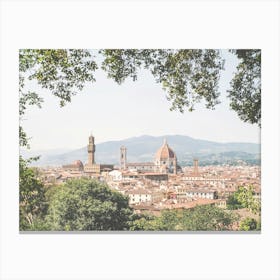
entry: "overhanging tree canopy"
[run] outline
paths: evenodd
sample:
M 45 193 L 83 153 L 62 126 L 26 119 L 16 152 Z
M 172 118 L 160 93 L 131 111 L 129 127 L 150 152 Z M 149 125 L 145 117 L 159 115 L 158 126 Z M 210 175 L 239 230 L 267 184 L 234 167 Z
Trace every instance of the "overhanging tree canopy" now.
M 182 113 L 186 110 L 193 111 L 197 103 L 204 102 L 206 108 L 213 109 L 219 102 L 219 81 L 224 62 L 221 56 L 220 50 L 204 49 L 180 49 L 176 50 L 164 49 L 118 49 L 110 50 L 99 50 L 99 54 L 103 57 L 101 68 L 107 73 L 108 77 L 121 84 L 129 77 L 136 81 L 139 70 L 144 68 L 149 70 L 154 77 L 156 82 L 161 84 L 162 88 L 167 92 L 167 98 L 171 103 L 171 110 L 178 110 Z M 60 106 L 64 106 L 67 102 L 71 102 L 71 97 L 83 89 L 86 82 L 95 82 L 94 73 L 98 67 L 95 56 L 93 51 L 80 49 L 24 49 L 19 51 L 19 91 L 20 95 L 19 106 L 20 117 L 24 116 L 27 105 L 36 105 L 40 107 L 43 101 L 42 97 L 36 92 L 26 90 L 26 79 L 35 80 L 41 87 L 49 90 L 51 94 L 59 98 Z M 261 50 L 230 50 L 236 55 L 240 62 L 230 84 L 232 88 L 228 90 L 231 108 L 236 111 L 241 120 L 254 124 L 261 125 Z M 27 136 L 20 125 L 20 146 L 28 146 Z

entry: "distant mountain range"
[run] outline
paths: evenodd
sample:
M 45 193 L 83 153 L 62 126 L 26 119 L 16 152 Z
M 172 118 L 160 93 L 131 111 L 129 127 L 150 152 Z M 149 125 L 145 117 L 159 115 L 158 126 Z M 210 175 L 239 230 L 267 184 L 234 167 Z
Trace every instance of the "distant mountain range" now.
M 153 161 L 156 151 L 163 145 L 163 140 L 166 139 L 169 146 L 173 149 L 177 156 L 178 161 L 183 165 L 191 165 L 194 157 L 199 159 L 200 164 L 220 164 L 225 163 L 234 164 L 242 161 L 247 163 L 260 164 L 260 144 L 250 143 L 222 143 L 197 139 L 192 138 L 188 136 L 176 135 L 166 135 L 157 137 L 144 135 L 139 137 L 135 137 L 117 141 L 110 141 L 101 143 L 96 145 L 95 159 L 97 163 L 106 163 L 119 164 L 120 148 L 123 144 L 127 149 L 127 158 L 128 162 L 136 162 Z M 87 162 L 87 146 L 74 150 L 68 150 L 32 151 L 22 151 L 23 157 L 28 157 L 36 155 L 41 155 L 40 160 L 34 163 L 35 166 L 58 166 L 72 162 L 78 159 L 85 163 Z

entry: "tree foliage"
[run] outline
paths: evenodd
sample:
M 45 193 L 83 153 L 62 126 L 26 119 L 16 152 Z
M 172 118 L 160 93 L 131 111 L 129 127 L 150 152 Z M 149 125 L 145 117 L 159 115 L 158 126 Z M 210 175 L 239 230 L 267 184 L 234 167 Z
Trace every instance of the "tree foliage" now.
M 97 68 L 96 62 L 92 59 L 92 55 L 88 50 L 70 49 L 69 50 L 63 49 L 52 50 L 48 49 L 23 49 L 19 51 L 19 113 L 21 122 L 19 128 L 19 146 L 29 148 L 29 139 L 22 125 L 23 117 L 28 106 L 38 106 L 40 109 L 43 102 L 42 96 L 37 92 L 29 90 L 28 85 L 28 81 L 36 81 L 41 87 L 49 90 L 53 95 L 58 97 L 60 102 L 60 106 L 64 106 L 66 102 L 70 102 L 73 95 L 82 90 L 86 82 L 95 81 L 93 73 Z M 28 168 L 28 164 L 36 159 L 24 160 L 21 156 L 19 160 L 20 194 L 20 229 L 45 229 L 45 222 L 40 220 L 37 213 L 43 213 L 41 204 L 45 204 L 44 193 L 44 189 L 36 177 L 32 169 Z
M 183 221 L 183 229 L 197 231 L 201 230 L 206 231 L 227 230 L 231 230 L 232 224 L 237 220 L 237 216 L 227 211 L 217 207 L 210 205 L 202 206 L 198 206 L 194 208 L 184 212 Z
M 136 230 L 177 231 L 205 231 L 228 230 L 232 230 L 232 224 L 237 221 L 238 217 L 230 212 L 216 207 L 211 205 L 202 205 L 190 209 L 180 210 L 166 210 L 162 211 L 160 217 L 148 217 L 144 216 L 131 222 L 130 230 Z
M 198 103 L 204 102 L 206 108 L 213 109 L 219 102 L 219 80 L 224 63 L 219 50 L 180 49 L 176 50 L 164 49 L 144 49 L 140 50 L 132 49 L 117 49 L 113 50 L 100 50 L 99 53 L 103 58 L 101 66 L 108 76 L 121 85 L 129 76 L 135 81 L 141 68 L 148 69 L 157 81 L 167 93 L 167 97 L 172 103 L 171 110 L 178 110 L 182 113 L 186 110 L 193 111 Z M 42 106 L 43 96 L 29 88 L 29 82 L 35 81 L 38 85 L 45 89 L 58 98 L 60 106 L 64 106 L 72 97 L 83 89 L 86 83 L 95 81 L 94 72 L 98 68 L 93 51 L 78 49 L 21 49 L 19 53 L 19 113 L 21 122 L 28 106 Z M 71 230 L 75 228 L 84 230 L 90 228 L 105 229 L 98 215 L 108 220 L 107 212 L 112 214 L 119 211 L 125 218 L 130 211 L 125 202 L 121 198 L 117 199 L 115 194 L 113 202 L 91 198 L 90 202 L 83 199 L 80 206 L 84 210 L 77 221 L 76 195 L 71 193 L 68 185 L 60 190 L 52 201 L 49 218 L 55 225 L 55 229 Z M 246 122 L 260 124 L 261 112 L 261 50 L 231 50 L 240 61 L 229 91 L 230 105 L 232 109 L 236 111 L 241 119 Z M 20 228 L 44 228 L 44 224 L 41 220 L 39 213 L 44 213 L 46 208 L 45 195 L 41 183 L 36 177 L 33 170 L 27 167 L 30 162 L 20 159 Z M 166 212 L 158 219 L 139 220 L 134 223 L 134 228 L 148 227 L 152 229 L 159 228 L 164 230 L 196 227 L 184 222 L 177 222 L 177 220 L 184 221 L 183 217 L 175 216 L 173 212 Z M 19 146 L 29 148 L 28 137 L 20 122 L 19 131 Z M 126 222 L 122 221 L 117 225 L 109 221 L 110 229 L 127 228 Z M 63 200 L 63 194 L 68 196 L 75 202 L 68 207 Z M 253 211 L 260 209 L 260 205 L 250 203 L 246 205 Z M 119 208 L 118 203 L 124 203 L 123 208 L 124 214 Z M 94 221 L 84 213 L 93 213 Z M 197 210 L 193 213 L 190 211 L 185 213 L 194 217 Z M 202 229 L 208 227 L 200 221 Z M 244 206 L 241 196 L 238 201 Z M 82 186 L 88 185 L 84 182 L 80 182 Z M 99 210 L 95 213 L 93 208 Z
M 103 59 L 101 67 L 107 74 L 111 78 L 119 84 L 123 83 L 129 76 L 135 81 L 140 70 L 144 68 L 149 70 L 154 77 L 156 82 L 161 84 L 162 88 L 167 91 L 167 99 L 171 101 L 171 110 L 178 110 L 182 113 L 186 110 L 193 111 L 196 104 L 204 101 L 206 108 L 214 109 L 219 102 L 219 80 L 224 63 L 219 50 L 206 49 L 112 49 L 104 49 L 98 51 Z M 48 89 L 51 94 L 59 98 L 60 106 L 64 106 L 68 102 L 70 102 L 73 95 L 82 90 L 86 82 L 95 82 L 94 73 L 98 68 L 93 51 L 78 49 L 21 49 L 19 53 L 19 91 L 20 95 L 19 106 L 19 111 L 21 118 L 29 105 L 42 106 L 43 98 L 39 93 L 28 89 L 27 80 L 34 80 L 43 88 Z M 228 91 L 232 109 L 236 111 L 241 119 L 246 122 L 260 124 L 261 114 L 261 50 L 231 50 L 240 61 L 235 75 L 231 82 L 231 89 Z M 20 146 L 28 146 L 28 138 L 20 126 Z
M 28 106 L 33 105 L 41 107 L 43 100 L 42 96 L 37 92 L 28 90 L 28 81 L 36 81 L 41 87 L 50 91 L 50 93 L 59 98 L 60 106 L 64 106 L 67 102 L 71 102 L 71 97 L 84 88 L 86 82 L 94 82 L 95 80 L 93 74 L 97 67 L 96 63 L 91 52 L 87 50 L 75 49 L 21 49 L 19 52 L 19 112 L 21 120 Z M 28 141 L 27 136 L 21 125 L 20 128 L 20 146 L 24 146 L 28 147 Z
M 136 81 L 138 71 L 142 68 L 149 69 L 155 79 L 168 93 L 167 97 L 172 103 L 171 110 L 178 110 L 183 113 L 186 109 L 192 111 L 197 103 L 204 101 L 207 108 L 212 108 L 219 103 L 218 99 L 219 95 L 218 88 L 218 84 L 220 76 L 220 72 L 223 68 L 223 61 L 218 50 L 182 49 L 178 50 L 160 49 L 145 49 L 141 50 L 131 49 L 126 50 L 122 49 L 116 50 L 100 50 L 105 59 L 102 64 L 102 69 L 108 73 L 108 77 L 113 79 L 120 84 L 129 76 Z
M 258 223 L 254 218 L 250 218 L 248 217 L 244 219 L 243 219 L 240 224 L 239 229 L 241 231 L 245 231 L 258 230 Z
M 249 123 L 261 125 L 261 50 L 257 49 L 245 49 L 241 50 L 232 50 L 233 53 L 236 54 L 240 62 L 237 67 L 237 71 L 234 76 L 231 82 L 231 89 L 228 91 L 230 100 L 230 107 L 235 111 L 236 111 L 241 120 Z
M 106 185 L 94 180 L 85 178 L 68 181 L 65 185 L 58 187 L 58 191 L 54 193 L 50 202 L 47 218 L 47 220 L 52 230 L 76 231 L 87 230 L 128 230 L 128 222 L 130 221 L 132 213 L 133 213 L 128 204 L 128 199 L 121 194 L 115 191 L 113 191 Z
M 24 87 L 25 79 L 24 73 L 28 73 L 28 80 L 36 80 L 38 84 L 44 88 L 49 89 L 53 95 L 59 97 L 61 106 L 64 106 L 66 102 L 71 102 L 71 97 L 84 88 L 85 82 L 91 82 L 95 81 L 93 74 L 97 68 L 97 64 L 93 59 L 91 52 L 87 50 L 75 49 L 24 49 L 19 51 L 19 63 L 21 103 L 20 104 L 20 112 L 23 113 L 25 109 L 24 105 L 27 101 L 37 105 L 41 103 L 42 99 L 39 98 L 37 93 L 27 95 L 25 92 L 21 91 Z
M 130 222 L 129 223 L 129 229 L 132 231 L 156 231 L 163 230 L 159 219 L 154 216 L 152 216 L 147 214 L 144 214 L 140 215 L 134 215 Z
M 249 209 L 252 213 L 260 214 L 261 208 L 261 203 L 259 199 L 254 197 L 254 193 L 255 194 L 253 186 L 246 187 L 242 186 L 239 186 L 237 191 L 230 195 L 227 201 L 227 208 L 232 210 L 236 209 L 245 208 Z
M 35 229 L 39 222 L 42 218 L 46 212 L 47 208 L 47 203 L 45 195 L 45 189 L 42 182 L 37 178 L 33 169 L 28 167 L 28 161 L 24 160 L 20 156 L 19 165 L 19 170 L 20 174 L 19 183 L 19 203 L 20 225 L 20 230 L 30 230 Z

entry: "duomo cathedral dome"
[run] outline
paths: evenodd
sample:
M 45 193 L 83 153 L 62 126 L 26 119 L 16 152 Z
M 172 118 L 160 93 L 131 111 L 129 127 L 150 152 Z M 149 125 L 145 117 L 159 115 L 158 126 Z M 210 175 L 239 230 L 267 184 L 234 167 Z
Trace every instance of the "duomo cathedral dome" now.
M 166 141 L 167 140 L 164 140 L 164 144 L 160 147 L 156 153 L 155 159 L 157 160 L 155 161 L 163 161 L 173 159 L 177 158 L 174 152 L 168 145 Z

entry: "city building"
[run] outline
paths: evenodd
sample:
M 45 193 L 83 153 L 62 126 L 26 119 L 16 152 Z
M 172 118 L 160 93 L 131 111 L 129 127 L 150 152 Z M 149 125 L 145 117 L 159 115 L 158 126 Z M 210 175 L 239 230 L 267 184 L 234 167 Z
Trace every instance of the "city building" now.
M 152 203 L 161 201 L 164 197 L 164 194 L 161 192 L 157 191 L 153 191 L 145 189 L 133 189 L 125 192 L 126 196 L 127 194 L 129 198 L 129 204 L 131 205 L 144 203 L 146 204 L 150 204 Z
M 158 150 L 155 157 L 155 167 L 156 171 L 163 173 L 172 173 L 176 174 L 177 172 L 177 158 L 174 152 L 169 146 L 167 143 L 166 139 L 165 139 L 163 144 Z
M 212 199 L 216 199 L 217 197 L 217 191 L 213 190 L 205 189 L 206 188 L 201 189 L 197 188 L 193 187 L 195 188 L 186 188 L 178 189 L 177 196 L 177 198 L 182 198 L 180 199 L 187 198 L 199 198 Z
M 83 171 L 84 167 L 82 162 L 80 160 L 76 160 L 71 164 L 67 164 L 62 166 L 62 167 L 64 170 L 75 171 Z
M 62 166 L 63 170 L 68 171 L 77 171 L 84 172 L 86 176 L 87 175 L 89 176 L 94 175 L 98 175 L 102 173 L 103 172 L 108 172 L 114 169 L 114 165 L 112 164 L 99 164 L 95 163 L 95 148 L 94 137 L 90 134 L 89 140 L 88 147 L 87 145 L 88 155 L 88 161 L 85 165 L 79 160 L 74 161 L 72 164 L 67 164 Z
M 100 174 L 105 171 L 108 172 L 114 169 L 114 166 L 111 164 L 96 164 L 95 161 L 95 147 L 94 138 L 91 134 L 89 138 L 88 151 L 88 160 L 87 164 L 85 164 L 84 168 L 84 172 L 90 174 Z
M 177 158 L 175 152 L 171 149 L 167 143 L 166 139 L 165 139 L 163 144 L 158 150 L 155 155 L 155 157 L 154 162 L 146 162 L 128 163 L 127 160 L 127 151 L 126 147 L 122 146 L 120 149 L 120 162 L 121 170 L 128 170 L 142 172 L 168 173 L 170 173 L 177 174 L 178 170 L 181 170 L 180 166 L 178 166 L 177 162 Z
M 255 199 L 261 201 L 260 170 L 260 166 L 237 166 L 223 165 L 217 166 L 211 165 L 203 166 L 199 166 L 197 157 L 193 161 L 193 166 L 186 166 L 182 169 L 178 164 L 176 155 L 172 148 L 168 145 L 165 139 L 163 144 L 155 153 L 154 160 L 150 162 L 141 162 L 131 163 L 127 161 L 127 149 L 124 145 L 120 147 L 120 168 L 115 167 L 111 164 L 99 164 L 95 162 L 95 146 L 94 137 L 90 134 L 87 149 L 88 159 L 85 165 L 79 159 L 69 164 L 54 168 L 45 168 L 39 171 L 41 178 L 45 185 L 49 186 L 62 184 L 73 178 L 93 177 L 107 184 L 110 188 L 127 196 L 129 200 L 129 203 L 136 213 L 152 213 L 157 216 L 163 209 L 187 209 L 195 207 L 198 205 L 216 205 L 217 207 L 226 208 L 226 201 L 229 196 L 237 190 L 239 186 L 249 187 L 253 187 Z

